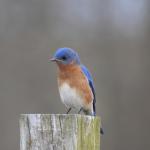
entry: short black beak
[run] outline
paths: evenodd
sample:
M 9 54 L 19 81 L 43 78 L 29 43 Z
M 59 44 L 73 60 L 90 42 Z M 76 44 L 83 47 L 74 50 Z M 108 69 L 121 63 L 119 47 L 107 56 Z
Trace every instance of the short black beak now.
M 53 62 L 56 61 L 56 58 L 52 57 L 52 59 L 49 55 L 48 59 L 48 63 L 50 63 L 52 60 Z
M 56 58 L 51 58 L 48 60 L 52 61 L 56 61 Z
M 54 57 L 53 58 L 49 58 L 49 61 L 56 62 L 61 62 L 63 61 Z

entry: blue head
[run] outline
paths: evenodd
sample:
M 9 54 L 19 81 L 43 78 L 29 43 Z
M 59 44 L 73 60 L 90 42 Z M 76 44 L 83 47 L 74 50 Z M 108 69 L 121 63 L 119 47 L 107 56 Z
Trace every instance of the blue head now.
M 57 63 L 66 65 L 74 63 L 72 64 L 80 64 L 80 60 L 78 55 L 77 52 L 70 48 L 65 48 L 67 47 L 63 48 L 59 48 L 58 51 L 57 49 L 52 59 L 50 60 L 52 61 L 56 61 Z

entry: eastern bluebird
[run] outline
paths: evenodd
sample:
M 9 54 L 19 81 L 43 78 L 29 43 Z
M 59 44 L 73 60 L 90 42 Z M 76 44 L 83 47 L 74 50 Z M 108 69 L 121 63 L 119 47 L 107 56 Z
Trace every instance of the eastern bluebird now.
M 54 61 L 57 63 L 59 69 L 58 70 L 58 86 L 61 99 L 62 102 L 64 103 L 68 110 L 67 111 L 68 114 L 72 108 L 73 108 L 78 111 L 79 114 L 82 110 L 85 114 L 94 116 L 96 115 L 96 111 L 95 102 L 96 104 L 95 90 L 93 80 L 91 75 L 87 68 L 82 64 L 81 65 L 80 59 L 77 52 L 70 48 L 59 48 L 55 53 L 52 59 L 49 60 Z M 102 129 L 101 128 L 101 133 L 103 133 Z

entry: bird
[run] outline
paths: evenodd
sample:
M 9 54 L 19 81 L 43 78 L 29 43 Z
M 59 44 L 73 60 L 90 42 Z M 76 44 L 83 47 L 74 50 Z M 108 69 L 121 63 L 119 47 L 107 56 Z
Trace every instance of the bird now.
M 85 65 L 82 64 L 78 55 L 77 51 L 67 47 L 62 47 L 64 48 L 58 48 L 51 59 L 50 57 L 49 60 L 56 63 L 58 67 L 58 74 L 57 78 L 58 82 L 58 87 L 61 100 L 67 108 L 67 114 L 73 109 L 77 110 L 78 114 L 82 112 L 86 115 L 96 116 L 96 97 L 94 83 L 92 76 L 90 72 Z M 103 135 L 103 131 L 101 127 L 101 132 Z

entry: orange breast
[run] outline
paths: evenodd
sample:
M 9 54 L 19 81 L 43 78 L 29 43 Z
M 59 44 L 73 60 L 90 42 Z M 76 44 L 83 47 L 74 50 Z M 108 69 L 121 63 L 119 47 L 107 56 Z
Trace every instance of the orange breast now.
M 66 65 L 59 64 L 58 81 L 59 86 L 61 86 L 64 82 L 69 84 L 70 87 L 75 88 L 80 95 L 83 99 L 85 103 L 86 104 L 87 104 L 91 103 L 93 99 L 93 95 L 89 85 L 88 81 L 82 71 L 80 67 L 80 66 L 74 64 Z

